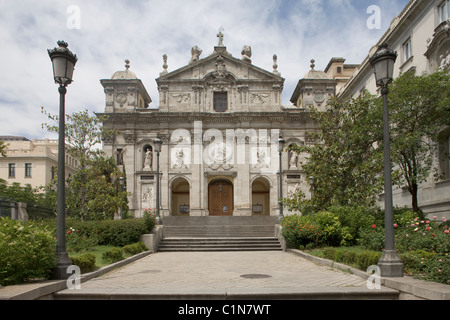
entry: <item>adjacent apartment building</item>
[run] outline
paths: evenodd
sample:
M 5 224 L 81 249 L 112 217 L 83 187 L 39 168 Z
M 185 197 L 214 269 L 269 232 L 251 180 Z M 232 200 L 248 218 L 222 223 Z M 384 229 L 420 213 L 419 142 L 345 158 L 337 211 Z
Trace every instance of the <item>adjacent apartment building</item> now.
M 450 0 L 411 0 L 404 9 L 392 22 L 389 28 L 377 43 L 373 47 L 366 58 L 356 70 L 350 80 L 338 90 L 337 96 L 341 99 L 357 96 L 365 89 L 374 94 L 378 92 L 372 67 L 369 60 L 380 44 L 386 43 L 399 54 L 395 66 L 394 77 L 414 69 L 416 74 L 431 73 L 439 69 L 450 71 Z M 435 156 L 435 161 L 444 179 L 437 179 L 431 174 L 428 180 L 420 186 L 418 194 L 420 208 L 431 216 L 450 218 L 450 161 L 444 156 L 449 154 L 450 146 L 450 127 L 443 127 L 441 133 L 440 145 Z M 397 189 L 394 193 L 394 206 L 411 206 L 411 196 L 407 190 Z
M 0 141 L 4 141 L 7 146 L 6 157 L 0 157 L 0 179 L 5 180 L 8 184 L 19 183 L 23 186 L 29 184 L 34 188 L 47 185 L 56 177 L 57 169 L 58 140 L 46 139 L 39 140 L 37 139 L 30 140 L 24 137 L 8 136 L 0 136 Z M 69 176 L 75 173 L 77 165 L 77 160 L 66 154 L 66 175 Z

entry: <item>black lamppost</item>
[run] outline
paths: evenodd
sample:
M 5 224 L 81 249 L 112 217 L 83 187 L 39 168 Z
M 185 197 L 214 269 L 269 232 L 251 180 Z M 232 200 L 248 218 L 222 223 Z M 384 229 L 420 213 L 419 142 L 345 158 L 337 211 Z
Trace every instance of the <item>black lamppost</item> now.
M 157 171 L 156 192 L 156 211 L 157 209 L 156 224 L 161 226 L 162 222 L 160 214 L 160 174 L 159 161 L 159 157 L 161 150 L 162 140 L 158 139 L 156 139 L 152 142 L 154 142 L 155 151 L 157 155 Z
M 281 138 L 278 141 L 279 162 L 279 200 L 278 205 L 279 203 L 279 209 L 278 224 L 280 224 L 284 216 L 283 213 L 283 203 L 282 199 L 283 195 L 282 182 L 282 155 L 284 148 L 285 140 Z
M 310 176 L 308 180 L 311 188 L 311 200 L 313 200 L 314 196 L 314 177 L 312 176 Z
M 66 251 L 65 230 L 65 101 L 66 87 L 72 82 L 72 78 L 75 65 L 77 61 L 77 57 L 67 48 L 68 44 L 63 41 L 57 41 L 59 47 L 47 51 L 50 57 L 53 65 L 53 71 L 55 83 L 59 84 L 58 90 L 60 94 L 59 126 L 58 153 L 58 171 L 57 194 L 57 260 L 56 267 L 53 274 L 53 279 L 67 279 L 69 275 L 66 268 L 72 264 Z
M 118 178 L 120 186 L 120 190 L 122 193 L 125 189 L 124 180 L 124 176 L 123 178 L 122 176 Z M 121 204 L 120 211 L 120 217 L 121 219 L 125 218 L 123 216 L 123 204 Z
M 381 88 L 381 92 L 383 100 L 383 135 L 384 157 L 384 181 L 385 203 L 385 249 L 378 263 L 381 272 L 381 276 L 388 277 L 403 277 L 403 265 L 395 249 L 394 238 L 393 213 L 393 203 L 391 173 L 390 142 L 389 126 L 388 103 L 387 97 L 389 92 L 388 85 L 392 82 L 393 78 L 394 65 L 397 57 L 397 53 L 388 48 L 388 44 L 383 44 L 379 46 L 378 50 L 370 60 L 374 70 L 377 86 Z

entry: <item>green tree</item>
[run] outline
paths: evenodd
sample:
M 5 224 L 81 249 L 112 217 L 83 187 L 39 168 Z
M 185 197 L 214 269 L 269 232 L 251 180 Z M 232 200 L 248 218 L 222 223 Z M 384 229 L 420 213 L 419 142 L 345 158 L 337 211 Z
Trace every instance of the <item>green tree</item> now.
M 324 209 L 331 205 L 374 204 L 376 195 L 382 190 L 382 182 L 380 173 L 382 172 L 382 152 L 378 147 L 376 142 L 380 140 L 381 132 L 381 112 L 380 101 L 366 92 L 365 94 L 357 98 L 340 102 L 336 100 L 331 101 L 325 112 L 320 111 L 313 108 L 310 113 L 317 125 L 318 133 L 309 133 L 318 143 L 307 146 L 300 146 L 294 145 L 289 147 L 289 151 L 307 154 L 307 160 L 302 165 L 307 177 L 314 177 L 314 196 L 310 204 L 306 201 L 299 201 L 298 194 L 290 199 L 285 199 L 285 203 L 292 209 L 296 206 L 298 210 L 307 207 L 317 210 Z
M 396 79 L 390 87 L 389 100 L 389 105 L 391 128 L 391 157 L 394 165 L 393 176 L 393 181 L 398 187 L 407 189 L 412 196 L 412 208 L 414 212 L 420 212 L 418 200 L 418 189 L 420 184 L 429 178 L 430 174 L 436 169 L 433 159 L 438 143 L 439 134 L 446 126 L 450 125 L 450 75 L 442 71 L 438 71 L 432 74 L 417 75 L 413 72 L 407 72 Z
M 8 144 L 5 143 L 5 141 L 0 141 L 0 156 L 2 157 L 6 157 L 6 152 Z
M 83 172 L 79 171 L 69 179 L 67 191 L 67 207 L 70 212 L 74 212 L 81 220 L 89 220 L 112 219 L 121 207 L 126 211 L 127 209 L 127 192 L 121 190 L 119 180 L 122 175 L 116 164 L 115 160 L 111 157 L 96 156 L 89 160 L 86 168 Z M 80 192 L 83 188 L 85 200 L 82 208 L 79 198 Z
M 77 207 L 81 212 L 81 217 L 85 217 L 86 205 L 88 198 L 88 176 L 89 170 L 88 165 L 91 160 L 104 154 L 99 147 L 104 136 L 114 135 L 115 130 L 105 130 L 101 124 L 106 120 L 106 116 L 90 116 L 87 109 L 74 113 L 71 115 L 66 115 L 65 130 L 66 135 L 65 137 L 68 153 L 78 160 L 77 178 L 71 181 L 77 185 L 73 187 L 78 191 L 78 202 Z M 49 132 L 53 132 L 57 133 L 59 131 L 58 124 L 59 116 L 50 114 L 42 107 L 42 113 L 46 115 L 55 124 L 43 123 L 43 128 L 46 128 Z

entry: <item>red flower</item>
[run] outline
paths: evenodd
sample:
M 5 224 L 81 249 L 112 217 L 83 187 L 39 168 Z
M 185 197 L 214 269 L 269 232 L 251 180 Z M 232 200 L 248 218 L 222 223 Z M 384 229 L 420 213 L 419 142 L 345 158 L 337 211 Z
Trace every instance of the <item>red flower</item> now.
M 73 231 L 69 230 L 68 229 L 67 234 L 71 234 L 72 232 Z
M 373 223 L 372 228 L 375 229 L 376 227 L 375 223 L 374 225 Z

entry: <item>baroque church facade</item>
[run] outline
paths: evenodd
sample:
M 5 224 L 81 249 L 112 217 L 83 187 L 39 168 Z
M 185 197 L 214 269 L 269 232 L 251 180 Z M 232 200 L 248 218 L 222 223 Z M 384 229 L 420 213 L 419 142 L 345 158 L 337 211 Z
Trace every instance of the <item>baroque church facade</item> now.
M 281 101 L 284 79 L 277 70 L 277 56 L 273 56 L 273 71 L 268 71 L 251 64 L 251 47 L 244 46 L 241 58 L 235 58 L 227 50 L 223 42 L 223 33 L 218 33 L 219 42 L 210 56 L 201 58 L 201 50 L 197 47 L 192 47 L 192 56 L 188 65 L 171 72 L 167 71 L 167 56 L 163 55 L 164 69 L 156 80 L 159 93 L 159 108 L 147 108 L 152 101 L 143 84 L 130 69 L 128 60 L 125 70 L 116 72 L 111 79 L 101 80 L 106 97 L 105 113 L 108 117 L 104 124 L 105 129 L 114 129 L 118 132 L 114 137 L 104 138 L 103 149 L 108 156 L 115 156 L 119 165 L 126 173 L 126 184 L 129 195 L 129 207 L 134 216 L 140 217 L 145 209 L 156 207 L 156 183 L 158 162 L 160 174 L 160 210 L 162 216 L 226 216 L 279 215 L 280 181 L 279 177 L 280 163 L 282 175 L 282 197 L 301 190 L 307 196 L 311 196 L 311 186 L 301 167 L 302 156 L 278 151 L 279 140 L 283 139 L 286 146 L 294 143 L 298 145 L 312 144 L 306 133 L 316 129 L 308 111 L 310 106 L 322 107 L 335 93 L 338 80 L 329 79 L 324 72 L 315 70 L 313 60 L 310 72 L 299 82 L 291 99 L 293 106 L 283 107 Z M 155 139 L 163 140 L 159 155 L 155 149 Z
M 381 43 L 386 43 L 399 54 L 394 69 L 394 77 L 413 70 L 418 74 L 431 73 L 439 69 L 450 71 L 450 0 L 411 0 L 393 21 L 389 28 L 359 65 L 345 64 L 345 58 L 332 58 L 323 72 L 316 70 L 312 59 L 311 69 L 298 83 L 291 97 L 292 106 L 282 106 L 281 101 L 284 79 L 277 70 L 277 56 L 273 56 L 273 71 L 267 71 L 252 64 L 250 47 L 245 45 L 239 58 L 234 57 L 227 51 L 221 31 L 213 53 L 206 57 L 201 57 L 202 51 L 197 47 L 192 47 L 192 55 L 188 65 L 171 72 L 167 72 L 167 56 L 163 56 L 163 71 L 156 80 L 159 92 L 159 106 L 156 110 L 148 107 L 152 101 L 143 84 L 129 68 L 128 61 L 125 70 L 116 72 L 111 79 L 101 80 L 106 96 L 105 114 L 109 117 L 104 123 L 104 128 L 118 130 L 118 135 L 103 140 L 103 149 L 108 156 L 116 156 L 119 165 L 125 170 L 130 211 L 138 218 L 146 208 L 156 208 L 156 183 L 157 157 L 154 142 L 157 138 L 163 141 L 160 159 L 160 206 L 162 215 L 183 216 L 231 215 L 236 216 L 279 215 L 278 199 L 300 191 L 310 198 L 313 190 L 313 180 L 305 176 L 301 164 L 305 156 L 278 152 L 278 141 L 281 137 L 286 144 L 311 145 L 319 142 L 310 140 L 308 133 L 317 130 L 309 112 L 311 105 L 320 110 L 325 107 L 332 96 L 342 101 L 357 96 L 367 90 L 373 94 L 381 94 L 376 86 L 370 59 Z M 440 179 L 431 175 L 419 188 L 419 207 L 430 216 L 450 218 L 450 127 L 443 127 L 433 160 L 437 165 Z M 394 205 L 402 207 L 411 205 L 411 195 L 404 189 L 394 188 Z M 383 195 L 379 196 L 379 204 L 383 205 Z M 281 185 L 279 177 L 280 163 L 282 176 Z

